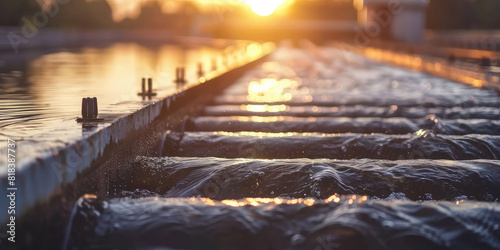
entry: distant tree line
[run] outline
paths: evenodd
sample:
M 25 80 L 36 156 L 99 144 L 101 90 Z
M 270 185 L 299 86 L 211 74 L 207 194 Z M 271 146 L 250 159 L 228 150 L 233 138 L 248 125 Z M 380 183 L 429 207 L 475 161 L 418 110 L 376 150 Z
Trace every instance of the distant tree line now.
M 81 0 L 56 0 L 63 2 L 55 15 L 49 17 L 46 27 L 85 29 L 108 28 L 149 28 L 175 30 L 181 32 L 189 29 L 192 22 L 200 13 L 196 6 L 188 1 L 184 2 L 183 10 L 179 13 L 168 14 L 162 13 L 160 4 L 154 0 L 144 5 L 138 18 L 134 19 L 126 19 L 117 23 L 113 22 L 111 6 L 104 0 L 95 0 L 91 1 Z M 500 29 L 500 14 L 500 0 L 430 0 L 427 12 L 427 28 L 434 29 Z M 320 1 L 295 1 L 294 5 L 284 18 L 347 20 L 356 20 L 356 13 L 349 2 L 342 5 L 328 0 Z M 45 0 L 0 0 L 0 26 L 23 26 L 23 20 L 28 20 L 41 9 L 40 4 Z M 228 16 L 244 18 L 245 14 L 240 11 L 236 11 Z
M 432 29 L 500 29 L 500 0 L 430 0 L 427 12 L 427 28 Z
M 24 16 L 32 16 L 35 12 L 39 10 L 39 8 L 35 1 L 29 0 L 2 0 L 0 3 L 0 26 L 16 26 L 21 25 L 21 18 Z
M 47 21 L 46 27 L 92 28 L 109 27 L 114 25 L 112 19 L 110 6 L 103 0 L 87 2 L 86 0 L 54 0 L 62 3 L 60 4 L 54 4 L 56 8 L 49 11 L 46 16 L 36 15 L 48 1 L 40 0 L 0 0 L 0 26 L 22 26 L 26 20 L 33 21 L 34 16 L 38 17 L 39 22 L 45 23 L 45 16 Z
M 165 29 L 178 31 L 182 33 L 189 28 L 194 17 L 199 14 L 198 10 L 192 3 L 186 2 L 183 7 L 181 12 L 172 14 L 166 14 L 162 12 L 160 4 L 155 1 L 142 5 L 140 15 L 134 19 L 127 18 L 117 23 L 113 21 L 111 6 L 104 0 L 94 0 L 90 1 L 82 0 L 61 0 L 62 4 L 58 4 L 58 8 L 47 14 L 48 18 L 48 22 L 44 27 L 60 28 L 67 29 L 106 29 L 113 28 L 117 29 L 138 28 Z M 41 0 L 0 0 L 0 26 L 22 26 L 26 20 L 33 21 L 34 16 L 43 8 L 39 5 L 45 1 Z

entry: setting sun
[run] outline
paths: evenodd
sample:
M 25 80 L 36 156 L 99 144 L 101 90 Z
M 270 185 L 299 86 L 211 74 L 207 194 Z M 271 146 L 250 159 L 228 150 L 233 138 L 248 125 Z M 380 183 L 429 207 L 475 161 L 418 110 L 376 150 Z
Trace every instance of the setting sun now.
M 286 0 L 248 0 L 244 2 L 249 5 L 254 12 L 258 15 L 262 16 L 266 16 L 270 15 L 280 6 L 286 2 Z

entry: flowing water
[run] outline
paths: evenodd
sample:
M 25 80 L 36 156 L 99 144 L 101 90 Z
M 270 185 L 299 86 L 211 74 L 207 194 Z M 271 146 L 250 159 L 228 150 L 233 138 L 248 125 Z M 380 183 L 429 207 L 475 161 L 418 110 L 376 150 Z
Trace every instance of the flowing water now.
M 129 198 L 106 201 L 97 200 L 91 197 L 81 199 L 76 206 L 76 214 L 73 218 L 73 226 L 80 230 L 71 232 L 69 246 L 77 245 L 83 248 L 114 249 L 302 249 L 438 249 L 446 248 L 455 249 L 498 249 L 500 245 L 498 234 L 500 208 L 497 204 L 480 202 L 424 202 L 418 203 L 401 199 L 384 201 L 378 200 L 366 200 L 366 196 L 340 197 L 334 196 L 326 200 L 306 199 L 253 199 L 213 201 L 205 199 L 151 198 L 133 199 Z
M 194 116 L 187 119 L 181 131 L 167 131 L 160 147 L 163 157 L 137 157 L 134 164 L 131 188 L 109 198 L 87 195 L 81 198 L 74 207 L 65 242 L 67 249 L 98 249 L 121 248 L 152 249 L 500 249 L 500 99 L 495 91 L 480 89 L 427 75 L 369 61 L 358 55 L 328 47 L 317 48 L 310 45 L 297 49 L 282 45 L 267 62 L 250 71 Z

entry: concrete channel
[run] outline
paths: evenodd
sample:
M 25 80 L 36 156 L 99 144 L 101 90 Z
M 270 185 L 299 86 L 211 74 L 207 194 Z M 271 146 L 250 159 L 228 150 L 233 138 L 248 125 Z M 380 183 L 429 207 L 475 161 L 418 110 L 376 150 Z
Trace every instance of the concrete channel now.
M 64 175 L 63 182 L 35 197 L 46 197 L 44 202 L 26 211 L 22 221 L 32 227 L 22 235 L 30 235 L 27 246 L 45 244 L 68 249 L 398 249 L 411 247 L 431 249 L 481 247 L 487 249 L 500 249 L 500 206 L 498 202 L 500 195 L 500 98 L 495 90 L 466 84 L 369 60 L 365 55 L 333 46 L 316 47 L 306 43 L 296 47 L 283 41 L 271 55 L 265 50 L 262 58 L 194 86 L 114 122 L 109 128 L 70 146 L 66 150 L 99 149 L 77 173 Z M 35 162 L 22 178 L 32 178 L 27 183 L 40 183 L 54 178 L 45 176 L 49 161 L 63 160 L 67 150 Z M 42 237 L 36 233 L 46 230 Z
M 179 128 L 167 130 L 158 146 L 161 157 L 137 156 L 129 173 L 133 177 L 126 188 L 116 183 L 112 200 L 96 195 L 83 196 L 75 207 L 65 242 L 65 247 L 86 248 L 92 247 L 119 248 L 131 246 L 135 248 L 284 249 L 336 249 L 405 248 L 408 244 L 431 249 L 476 246 L 487 248 L 500 248 L 497 235 L 500 222 L 500 208 L 498 204 L 500 181 L 498 116 L 500 112 L 497 92 L 371 61 L 361 55 L 329 47 L 304 46 L 298 49 L 283 43 L 270 58 L 231 82 L 223 92 L 184 120 Z M 453 229 L 442 222 L 454 220 Z M 481 233 L 471 228 L 481 228 Z

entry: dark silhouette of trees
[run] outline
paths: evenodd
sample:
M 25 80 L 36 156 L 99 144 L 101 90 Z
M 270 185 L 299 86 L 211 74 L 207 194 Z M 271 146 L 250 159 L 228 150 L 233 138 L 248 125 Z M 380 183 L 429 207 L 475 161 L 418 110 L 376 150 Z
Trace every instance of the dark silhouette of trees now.
M 110 5 L 104 0 L 95 0 L 89 2 L 85 0 L 70 0 L 66 5 L 61 5 L 58 13 L 51 19 L 50 26 L 54 27 L 65 28 L 91 29 L 102 28 L 113 28 L 115 24 L 112 18 L 112 11 Z
M 430 0 L 427 12 L 427 27 L 431 29 L 500 29 L 500 15 L 497 14 L 500 10 L 500 1 L 496 0 Z
M 22 25 L 21 20 L 24 16 L 32 16 L 35 12 L 39 10 L 39 6 L 35 0 L 0 0 L 0 26 L 15 26 Z
M 58 6 L 54 9 L 50 9 L 53 12 L 47 13 L 48 27 L 69 28 L 78 28 L 82 29 L 91 28 L 106 28 L 113 27 L 114 23 L 112 19 L 112 12 L 108 3 L 104 0 L 95 0 L 88 2 L 85 0 L 70 0 L 63 4 L 54 3 Z M 23 25 L 22 19 L 25 17 L 31 22 L 34 15 L 42 10 L 41 4 L 45 4 L 43 0 L 0 0 L 0 26 L 18 26 Z
M 172 31 L 178 34 L 187 34 L 194 18 L 200 14 L 198 9 L 191 3 L 187 2 L 182 4 L 180 13 L 166 14 L 162 12 L 160 4 L 157 1 L 147 3 L 141 7 L 140 15 L 135 19 L 126 19 L 119 23 L 117 27 L 123 28 L 146 29 L 159 29 Z

